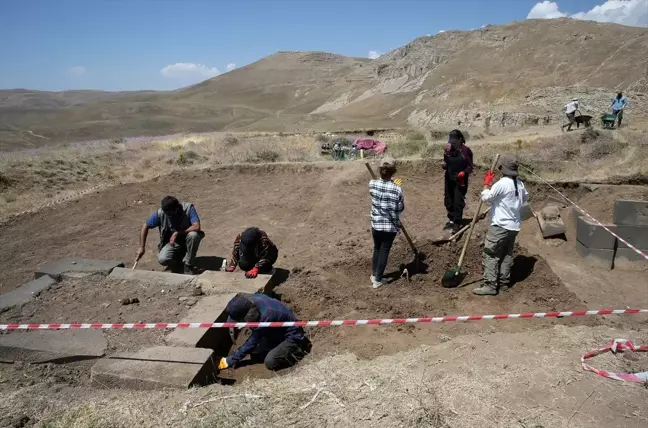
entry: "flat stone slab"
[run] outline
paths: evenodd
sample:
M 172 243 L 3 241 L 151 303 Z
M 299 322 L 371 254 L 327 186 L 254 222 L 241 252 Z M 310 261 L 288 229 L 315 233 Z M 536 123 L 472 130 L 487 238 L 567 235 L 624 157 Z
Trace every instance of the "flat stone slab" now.
M 163 272 L 142 270 L 135 270 L 116 266 L 108 276 L 108 279 L 119 280 L 132 280 L 170 285 L 180 285 L 188 282 L 194 277 L 190 275 L 179 274 L 167 272 Z
M 44 275 L 39 278 L 26 283 L 16 289 L 4 294 L 0 295 L 0 312 L 1 312 L 14 306 L 21 306 L 27 303 L 44 291 L 50 288 L 56 281 L 48 275 Z
M 539 212 L 537 218 L 544 239 L 564 234 L 566 231 L 565 225 L 560 215 L 559 208 L 555 205 L 548 205 Z
M 265 292 L 272 279 L 272 275 L 258 275 L 257 278 L 251 279 L 246 278 L 243 271 L 238 270 L 234 272 L 212 271 L 206 271 L 197 276 L 193 277 L 192 282 L 197 285 L 200 285 L 205 293 L 209 295 L 227 293 L 237 293 L 239 292 L 253 294 L 259 291 Z
M 213 352 L 208 349 L 160 346 L 141 349 L 136 352 L 123 352 L 112 355 L 97 362 L 91 369 L 91 385 L 99 387 L 117 387 L 141 390 L 150 390 L 168 388 L 185 389 L 195 385 L 206 385 L 215 381 L 217 370 L 217 363 L 213 357 Z
M 232 344 L 228 329 L 222 328 L 178 328 L 171 332 L 166 338 L 166 342 L 171 345 L 188 347 L 209 348 L 217 352 L 218 355 L 226 355 Z M 237 293 L 228 293 L 224 294 L 209 295 L 200 299 L 196 305 L 191 308 L 186 317 L 181 320 L 182 323 L 215 322 L 225 322 L 227 319 L 227 314 L 225 310 L 227 304 Z
M 47 275 L 59 281 L 65 276 L 77 277 L 81 274 L 102 274 L 107 275 L 116 267 L 124 267 L 124 262 L 108 260 L 99 260 L 79 258 L 69 258 L 49 263 L 37 269 L 34 274 L 36 279 L 41 277 Z
M 614 223 L 618 225 L 637 226 L 648 226 L 648 201 L 617 200 L 615 203 L 613 215 Z
M 614 250 L 616 238 L 603 228 L 600 226 L 587 220 L 583 215 L 577 218 L 576 230 L 577 240 L 586 247 L 592 249 L 597 249 Z M 604 225 L 616 233 L 616 225 Z
M 641 250 L 648 250 L 648 226 L 630 226 L 620 225 L 616 227 L 615 232 L 621 237 L 635 247 Z M 629 248 L 623 242 L 619 241 L 617 246 L 620 248 Z
M 592 249 L 588 248 L 581 243 L 577 241 L 576 244 L 576 249 L 580 256 L 581 256 L 588 262 L 596 266 L 602 267 L 610 269 L 614 266 L 615 252 L 614 250 L 600 249 Z
M 16 332 L 0 335 L 0 360 L 23 361 L 33 363 L 57 362 L 61 363 L 101 357 L 105 354 L 107 343 L 101 330 L 80 329 L 73 330 L 37 330 L 21 332 Z

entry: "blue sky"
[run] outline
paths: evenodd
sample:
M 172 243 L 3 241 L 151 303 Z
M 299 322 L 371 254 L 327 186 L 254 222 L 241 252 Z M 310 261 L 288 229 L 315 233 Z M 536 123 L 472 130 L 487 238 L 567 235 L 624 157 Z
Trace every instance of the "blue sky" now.
M 230 68 L 243 66 L 280 50 L 317 50 L 367 58 L 370 51 L 385 53 L 417 37 L 450 29 L 469 30 L 488 24 L 498 24 L 525 19 L 538 1 L 512 0 L 245 0 L 1 0 L 0 7 L 0 88 L 23 88 L 47 90 L 82 89 L 122 90 L 155 89 L 173 89 L 211 77 Z M 601 0 L 557 0 L 557 3 L 546 1 L 534 9 L 539 17 L 554 17 L 590 11 L 596 6 L 616 2 Z M 628 0 L 636 3 L 642 11 L 645 5 L 648 17 L 648 0 Z

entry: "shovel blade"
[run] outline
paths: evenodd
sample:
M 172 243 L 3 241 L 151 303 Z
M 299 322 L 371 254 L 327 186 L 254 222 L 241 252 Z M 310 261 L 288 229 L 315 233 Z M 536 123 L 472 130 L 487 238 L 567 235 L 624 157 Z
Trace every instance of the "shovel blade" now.
M 454 288 L 458 286 L 462 281 L 465 275 L 461 274 L 459 266 L 452 269 L 447 271 L 446 271 L 442 278 L 441 283 L 444 288 Z

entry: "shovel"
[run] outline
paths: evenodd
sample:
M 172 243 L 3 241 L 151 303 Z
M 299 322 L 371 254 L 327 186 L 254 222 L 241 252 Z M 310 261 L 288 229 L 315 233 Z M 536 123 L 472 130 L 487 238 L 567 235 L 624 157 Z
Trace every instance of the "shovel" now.
M 469 228 L 468 233 L 461 252 L 459 260 L 455 268 L 446 271 L 441 281 L 444 288 L 452 288 L 458 286 L 461 282 L 462 279 L 460 275 L 461 268 L 469 242 L 480 212 L 483 201 L 482 202 L 481 198 Z M 492 171 L 494 170 L 499 159 L 499 154 L 497 154 L 494 159 L 490 169 Z
M 419 253 L 417 249 L 410 236 L 401 221 L 400 227 L 409 245 L 414 253 L 415 257 L 415 263 L 417 271 L 419 270 L 420 264 L 419 266 L 420 260 Z M 373 179 L 377 179 L 377 177 L 371 166 L 368 162 L 365 162 L 365 165 L 370 174 Z

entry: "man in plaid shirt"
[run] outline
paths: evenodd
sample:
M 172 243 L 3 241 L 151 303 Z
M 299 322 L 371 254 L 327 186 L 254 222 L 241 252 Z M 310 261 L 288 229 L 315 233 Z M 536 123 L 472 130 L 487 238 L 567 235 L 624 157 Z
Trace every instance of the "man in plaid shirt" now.
M 391 247 L 400 227 L 400 215 L 404 210 L 404 198 L 402 188 L 391 180 L 396 171 L 395 159 L 386 158 L 382 161 L 379 171 L 381 179 L 370 180 L 369 186 L 372 206 L 371 211 L 371 217 L 372 235 L 374 243 L 371 280 L 373 289 L 376 289 L 388 283 L 383 277 Z
M 291 366 L 306 356 L 311 351 L 311 343 L 305 335 L 302 327 L 260 327 L 251 329 L 252 333 L 245 343 L 229 356 L 220 360 L 219 369 L 237 366 L 245 356 L 250 355 L 252 362 L 263 362 L 269 370 L 280 370 Z M 240 292 L 228 302 L 226 309 L 228 316 L 228 322 L 272 322 L 297 321 L 295 314 L 284 304 L 278 300 L 263 294 L 246 295 Z

